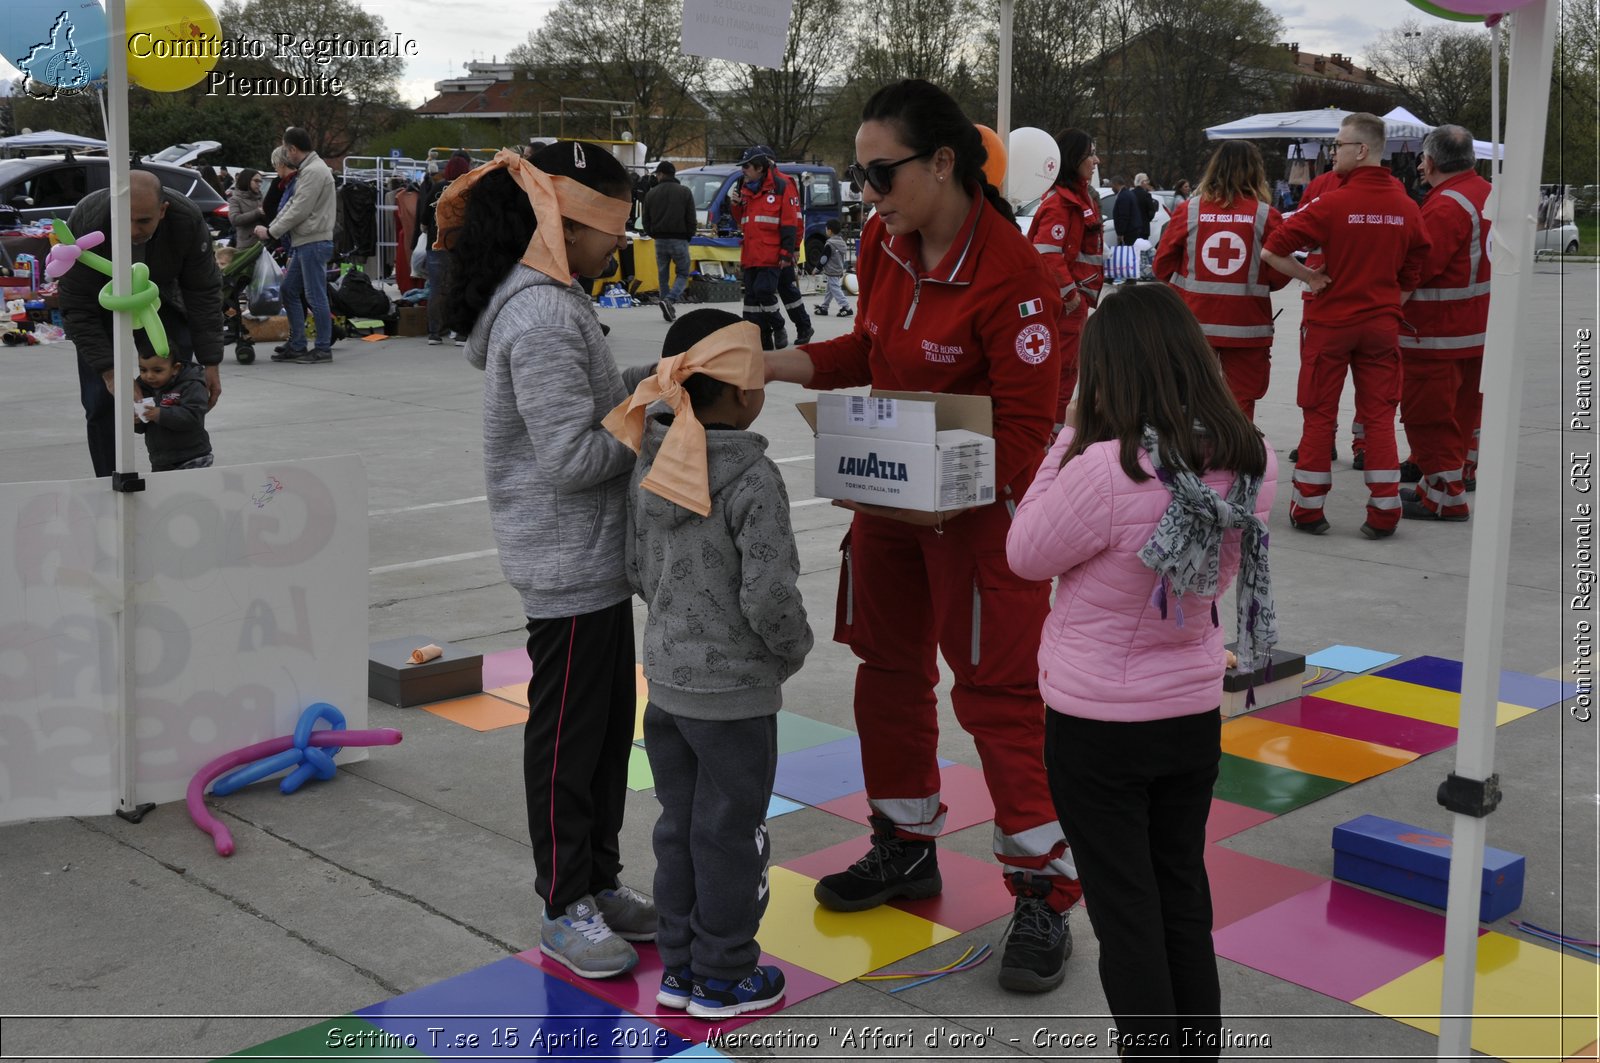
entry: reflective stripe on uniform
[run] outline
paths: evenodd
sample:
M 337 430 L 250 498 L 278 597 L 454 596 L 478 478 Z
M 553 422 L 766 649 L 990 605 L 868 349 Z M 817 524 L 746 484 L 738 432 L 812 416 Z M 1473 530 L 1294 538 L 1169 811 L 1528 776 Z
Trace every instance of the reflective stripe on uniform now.
M 1327 495 L 1306 496 L 1296 489 L 1292 495 L 1291 500 L 1294 505 L 1306 509 L 1323 509 Z
M 751 220 L 758 223 L 781 224 L 781 219 L 777 216 L 755 215 Z
M 1063 253 L 1063 247 L 1059 245 L 1037 243 L 1033 245 L 1036 251 L 1042 254 L 1054 253 L 1058 254 Z
M 1292 480 L 1309 484 L 1332 484 L 1332 472 L 1315 472 L 1296 467 L 1293 471 Z
M 1385 483 L 1398 483 L 1400 479 L 1399 468 L 1384 470 L 1363 470 L 1363 479 L 1366 484 Z
M 1203 323 L 1202 330 L 1205 335 L 1210 336 L 1232 338 L 1264 338 L 1271 339 L 1274 335 L 1274 328 L 1272 324 L 1244 326 L 1222 325 Z M 1179 279 L 1175 277 L 1174 282 Z
M 1490 294 L 1492 282 L 1484 281 L 1458 288 L 1420 288 L 1415 290 L 1411 297 L 1411 301 L 1453 301 L 1464 300 Z
M 1469 348 L 1485 345 L 1486 333 L 1469 334 L 1471 335 L 1429 337 L 1401 335 L 1398 346 L 1403 349 L 1434 350 L 1445 350 Z
M 940 795 L 936 793 L 923 798 L 869 799 L 869 807 L 875 812 L 893 822 L 898 829 L 921 835 L 936 836 L 942 832 L 946 817 L 945 813 L 940 812 Z
M 1398 509 L 1402 507 L 1402 501 L 1398 494 L 1391 496 L 1369 495 L 1367 505 L 1375 509 Z
M 1076 257 L 1075 261 L 1082 264 L 1100 267 L 1104 265 L 1104 256 L 1097 254 L 1093 255 L 1080 252 Z
M 1173 286 L 1196 294 L 1234 296 L 1270 296 L 1270 289 L 1268 285 L 1237 282 L 1204 281 L 1196 280 L 1184 274 L 1176 274 L 1172 280 Z
M 996 826 L 993 833 L 993 848 L 996 856 L 1040 857 L 1049 855 L 1059 847 L 1066 844 L 1062 829 L 1058 821 L 1050 821 L 1018 833 L 1007 835 Z

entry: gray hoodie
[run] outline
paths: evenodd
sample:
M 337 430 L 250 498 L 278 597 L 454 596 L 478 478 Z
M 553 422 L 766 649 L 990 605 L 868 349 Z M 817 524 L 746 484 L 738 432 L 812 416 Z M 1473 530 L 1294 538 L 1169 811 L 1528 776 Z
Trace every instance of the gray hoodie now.
M 576 285 L 564 285 L 519 262 L 499 286 L 471 334 L 467 351 L 468 362 L 486 371 L 484 394 L 484 465 L 491 519 L 505 576 L 521 595 L 526 616 L 533 619 L 573 616 L 593 612 L 627 599 L 631 592 L 623 569 L 627 478 L 635 454 L 600 425 L 605 415 L 629 394 L 588 296 Z M 636 367 L 629 375 L 640 379 L 651 367 Z
M 799 564 L 781 472 L 765 455 L 767 440 L 754 432 L 712 429 L 707 432 L 708 472 L 712 511 L 704 518 L 639 486 L 652 466 L 671 419 L 669 415 L 649 418 L 628 494 L 627 572 L 630 582 L 649 608 L 643 639 L 643 665 L 651 702 L 669 713 L 698 719 L 731 720 L 774 714 L 781 708 L 781 683 L 800 668 L 814 641 L 797 585 Z

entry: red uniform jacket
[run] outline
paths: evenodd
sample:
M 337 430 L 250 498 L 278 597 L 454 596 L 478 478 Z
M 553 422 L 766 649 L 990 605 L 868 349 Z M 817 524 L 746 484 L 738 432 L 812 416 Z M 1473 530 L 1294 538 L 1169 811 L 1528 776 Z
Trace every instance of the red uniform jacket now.
M 769 169 L 759 187 L 752 191 L 741 177 L 736 185 L 742 195 L 738 203 L 728 200 L 726 210 L 742 231 L 741 267 L 775 267 L 792 262 L 798 245 L 797 221 L 799 209 L 788 200 L 797 196 L 795 184 L 774 167 Z
M 1168 221 L 1153 263 L 1155 277 L 1173 284 L 1200 323 L 1213 347 L 1269 347 L 1274 333 L 1270 292 L 1287 285 L 1289 278 L 1260 261 L 1264 239 L 1283 223 L 1279 211 L 1247 195 L 1226 205 L 1193 197 Z
M 1297 211 L 1308 207 L 1325 193 L 1343 186 L 1346 176 L 1330 169 L 1312 180 L 1304 189 Z M 1311 250 L 1305 262 L 1308 268 L 1314 270 L 1322 268 L 1326 263 L 1320 247 Z M 1303 298 L 1311 298 L 1309 291 L 1302 291 Z
M 1420 211 L 1431 247 L 1421 266 L 1419 284 L 1404 309 L 1405 325 L 1400 332 L 1400 348 L 1407 358 L 1481 358 L 1489 309 L 1491 268 L 1487 248 L 1491 224 L 1482 214 L 1492 186 L 1470 169 L 1432 188 Z
M 1053 424 L 1059 381 L 1056 324 L 1062 304 L 1054 281 L 1025 237 L 973 188 L 975 204 L 953 246 L 935 270 L 922 272 L 919 235 L 890 236 L 876 216 L 863 229 L 857 270 L 861 293 L 852 333 L 805 347 L 816 369 L 810 386 L 822 390 L 867 385 L 885 389 L 987 395 L 993 400 L 997 498 L 1020 501 L 1044 453 Z
M 1320 246 L 1325 253 L 1331 285 L 1303 304 L 1306 324 L 1346 326 L 1385 316 L 1400 320 L 1400 295 L 1417 287 L 1420 267 L 1429 247 L 1418 208 L 1397 181 L 1380 166 L 1361 166 L 1351 172 L 1344 186 L 1321 196 L 1316 202 L 1290 216 L 1266 241 L 1266 250 L 1285 256 L 1296 250 Z
M 1058 279 L 1062 301 L 1070 303 L 1075 291 L 1083 296 L 1085 309 L 1097 301 L 1103 282 L 1103 226 L 1098 203 L 1090 198 L 1089 192 L 1055 184 L 1045 193 L 1033 218 L 1028 235 L 1050 272 Z

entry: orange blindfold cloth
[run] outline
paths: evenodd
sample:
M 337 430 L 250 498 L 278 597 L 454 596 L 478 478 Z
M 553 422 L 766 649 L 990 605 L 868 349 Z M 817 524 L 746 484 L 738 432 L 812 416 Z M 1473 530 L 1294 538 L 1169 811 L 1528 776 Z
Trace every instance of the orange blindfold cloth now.
M 653 375 L 640 382 L 633 396 L 613 409 L 601 423 L 605 429 L 636 452 L 640 450 L 647 407 L 659 400 L 671 405 L 675 416 L 649 474 L 641 481 L 641 486 L 704 517 L 712 512 L 708 478 L 705 428 L 694 414 L 690 397 L 681 384 L 691 375 L 702 373 L 746 391 L 764 388 L 764 368 L 759 327 L 752 322 L 738 322 L 713 332 L 680 354 L 660 360 Z
M 490 163 L 475 169 L 452 182 L 436 204 L 438 238 L 432 247 L 445 250 L 464 220 L 469 195 L 474 185 L 492 170 L 505 169 L 528 196 L 538 224 L 521 262 L 563 284 L 570 284 L 573 278 L 567 262 L 563 217 L 615 236 L 622 236 L 632 208 L 631 200 L 618 199 L 602 194 L 573 179 L 549 175 L 509 149 L 501 149 Z M 585 148 L 580 143 L 572 143 L 575 165 L 582 167 Z

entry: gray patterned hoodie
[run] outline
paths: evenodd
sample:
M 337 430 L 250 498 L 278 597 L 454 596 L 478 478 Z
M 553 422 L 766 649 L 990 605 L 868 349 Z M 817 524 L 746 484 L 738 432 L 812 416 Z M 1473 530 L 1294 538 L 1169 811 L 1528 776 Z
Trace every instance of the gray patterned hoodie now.
M 643 666 L 651 702 L 667 712 L 696 719 L 731 720 L 774 714 L 781 708 L 781 683 L 800 668 L 814 641 L 797 585 L 799 561 L 789 517 L 789 504 L 779 469 L 765 456 L 767 439 L 752 432 L 710 428 L 707 433 L 708 469 L 712 511 L 704 518 L 639 486 L 653 464 L 671 419 L 670 414 L 647 418 L 640 455 L 629 484 L 627 554 L 628 580 L 649 608 L 643 639 Z
M 500 285 L 472 331 L 467 350 L 467 361 L 486 372 L 484 395 L 484 467 L 491 519 L 504 575 L 521 595 L 525 614 L 531 619 L 583 615 L 618 603 L 630 597 L 623 564 L 626 477 L 635 460 L 632 451 L 600 426 L 605 415 L 628 395 L 628 378 L 635 383 L 654 367 L 635 367 L 625 375 L 618 370 L 589 297 L 577 285 L 563 285 L 519 262 Z

